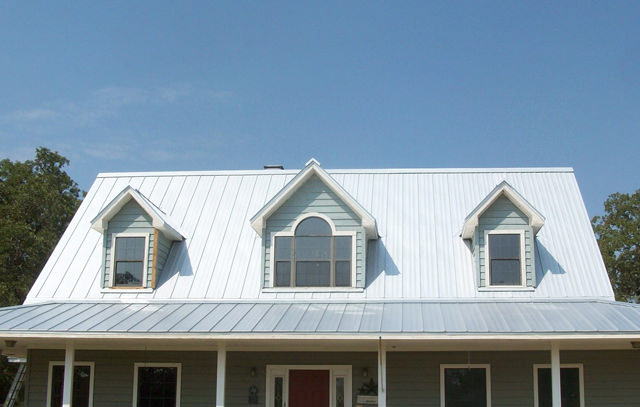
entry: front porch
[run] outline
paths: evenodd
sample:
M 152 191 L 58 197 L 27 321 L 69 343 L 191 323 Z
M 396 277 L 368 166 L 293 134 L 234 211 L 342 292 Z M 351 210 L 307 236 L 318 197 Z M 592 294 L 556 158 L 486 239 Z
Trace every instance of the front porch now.
M 209 406 L 232 407 L 355 407 L 365 401 L 357 395 L 366 394 L 372 384 L 378 395 L 377 405 L 399 407 L 456 406 L 486 397 L 486 406 L 561 406 L 561 400 L 553 400 L 552 393 L 562 384 L 573 388 L 562 390 L 563 406 L 634 406 L 640 399 L 640 351 L 631 350 L 629 341 L 515 341 L 495 340 L 471 341 L 452 339 L 447 341 L 420 341 L 382 340 L 338 341 L 270 340 L 261 342 L 239 341 L 162 345 L 152 342 L 145 345 L 128 341 L 97 344 L 86 340 L 66 343 L 65 349 L 53 343 L 28 350 L 28 369 L 26 387 L 26 406 L 49 406 L 54 394 L 53 366 L 59 366 L 64 375 L 60 397 L 64 406 L 69 405 L 72 393 L 80 391 L 70 383 L 70 366 L 90 366 L 90 406 L 141 406 L 141 367 L 165 367 L 176 374 L 176 405 L 183 407 Z M 452 397 L 457 385 L 458 395 L 467 391 L 457 374 L 465 372 L 479 373 L 462 379 L 475 381 L 469 388 L 482 392 L 481 380 L 486 380 L 486 395 Z M 301 404 L 300 393 L 306 392 L 315 396 Z M 316 382 L 329 383 L 325 392 L 320 391 Z M 575 391 L 576 385 L 578 397 L 564 394 Z

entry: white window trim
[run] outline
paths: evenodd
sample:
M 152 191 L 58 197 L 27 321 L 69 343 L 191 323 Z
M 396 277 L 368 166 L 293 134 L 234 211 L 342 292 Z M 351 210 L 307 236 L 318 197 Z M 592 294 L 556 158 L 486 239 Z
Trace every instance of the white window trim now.
M 354 289 L 356 284 L 356 249 L 357 231 L 337 231 L 333 222 L 328 216 L 320 213 L 312 212 L 314 213 L 306 213 L 296 219 L 290 230 L 272 233 L 271 235 L 270 258 L 269 262 L 270 266 L 270 282 L 269 286 L 263 288 L 273 290 L 295 292 L 300 292 L 311 291 L 316 292 L 320 290 L 331 289 L 328 291 L 350 291 Z M 276 237 L 294 237 L 296 228 L 301 222 L 311 217 L 317 217 L 322 219 L 328 223 L 331 229 L 332 236 L 350 236 L 352 244 L 351 271 L 351 285 L 343 287 L 299 287 L 295 286 L 283 287 L 279 287 L 275 286 L 275 241 Z M 292 263 L 290 267 L 296 267 Z
M 131 290 L 142 289 L 147 288 L 148 264 L 150 233 L 142 233 L 124 232 L 122 233 L 113 233 L 111 236 L 110 270 L 109 288 L 109 292 L 113 292 L 117 290 L 119 292 L 131 292 Z M 116 239 L 120 237 L 145 237 L 145 242 L 143 264 L 143 269 L 142 282 L 141 286 L 133 286 L 129 287 L 121 286 L 115 286 L 115 273 Z
M 177 368 L 176 396 L 176 407 L 180 407 L 181 395 L 181 363 L 169 363 L 157 362 L 151 363 L 143 362 L 135 362 L 134 365 L 133 395 L 133 399 L 132 406 L 137 407 L 138 385 L 138 371 L 140 367 L 158 367 Z
M 330 373 L 330 390 L 329 394 L 330 402 L 329 407 L 336 407 L 335 398 L 336 398 L 335 389 L 336 378 L 344 377 L 344 407 L 352 407 L 352 399 L 353 395 L 352 388 L 352 365 L 267 365 L 266 368 L 265 407 L 275 407 L 273 404 L 273 397 L 275 390 L 275 377 L 283 377 L 283 407 L 288 407 L 289 383 L 289 374 L 290 370 L 328 370 Z
M 54 366 L 64 366 L 66 362 L 62 361 L 50 361 L 48 369 L 47 396 L 46 403 L 46 407 L 51 407 L 52 385 L 52 375 Z M 89 399 L 89 407 L 93 407 L 93 394 L 94 386 L 95 366 L 95 362 L 88 362 L 78 361 L 73 364 L 74 368 L 77 366 L 90 366 L 90 376 Z
M 571 364 L 561 364 L 559 368 L 578 368 L 579 370 L 580 401 L 580 407 L 585 407 L 584 390 L 584 383 L 583 364 L 579 363 L 575 363 Z M 534 407 L 539 407 L 538 381 L 538 370 L 541 368 L 551 368 L 551 364 L 534 364 L 533 367 L 534 401 Z
M 485 289 L 503 291 L 507 290 L 527 288 L 526 270 L 525 229 L 493 229 L 491 230 L 486 230 L 484 238 L 485 266 Z M 505 234 L 520 235 L 520 257 L 521 279 L 521 285 L 491 285 L 491 263 L 489 239 L 489 235 L 493 235 L 495 234 Z
M 491 407 L 491 369 L 490 364 L 440 364 L 440 403 L 441 407 L 445 407 L 446 403 L 445 396 L 445 369 L 450 368 L 460 369 L 463 368 L 484 368 L 486 372 L 486 381 L 487 407 Z

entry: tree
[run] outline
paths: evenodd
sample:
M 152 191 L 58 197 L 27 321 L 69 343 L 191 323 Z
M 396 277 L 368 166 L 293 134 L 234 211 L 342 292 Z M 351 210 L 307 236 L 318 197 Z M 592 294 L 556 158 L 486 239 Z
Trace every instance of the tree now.
M 597 216 L 593 218 L 592 223 L 605 264 L 617 299 L 624 301 L 638 301 L 640 297 L 640 188 L 634 194 L 615 193 L 610 195 L 604 203 L 605 212 L 604 216 Z
M 52 251 L 77 209 L 81 201 L 81 192 L 77 185 L 63 169 L 70 162 L 65 157 L 44 147 L 36 148 L 35 159 L 22 162 L 5 159 L 0 161 L 0 307 L 21 304 Z M 0 402 L 4 399 L 15 369 L 3 358 L 0 362 Z

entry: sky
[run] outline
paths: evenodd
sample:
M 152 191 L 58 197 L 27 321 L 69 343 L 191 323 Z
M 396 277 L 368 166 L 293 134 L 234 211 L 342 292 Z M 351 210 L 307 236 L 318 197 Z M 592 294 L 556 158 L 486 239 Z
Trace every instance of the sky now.
M 36 147 L 45 145 L 70 159 L 69 174 L 87 191 L 99 172 L 249 169 L 261 169 L 264 164 L 281 164 L 288 168 L 301 168 L 313 156 L 326 168 L 573 167 L 590 215 L 602 214 L 605 197 L 614 192 L 633 192 L 640 187 L 640 1 L 577 2 L 561 1 L 504 2 L 272 1 L 187 2 L 125 1 L 93 2 L 28 2 L 0 1 L 0 159 L 23 160 L 32 158 Z

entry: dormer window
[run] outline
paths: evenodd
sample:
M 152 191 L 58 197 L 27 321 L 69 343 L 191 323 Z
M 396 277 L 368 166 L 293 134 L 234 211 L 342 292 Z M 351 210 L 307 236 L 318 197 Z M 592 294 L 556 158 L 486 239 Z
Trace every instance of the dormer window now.
M 275 269 L 274 287 L 351 287 L 353 237 L 351 233 L 339 235 L 333 232 L 331 225 L 325 220 L 316 216 L 311 216 L 303 219 L 297 226 L 293 235 L 286 236 L 280 235 L 274 237 Z
M 487 233 L 486 241 L 488 245 L 487 250 L 489 254 L 489 284 L 492 286 L 521 286 L 526 279 L 525 270 L 522 266 L 523 262 L 522 248 L 524 247 L 524 233 L 521 231 L 492 231 Z
M 146 263 L 148 243 L 148 235 L 133 235 L 122 234 L 113 236 L 114 260 L 114 268 L 112 287 L 145 287 L 146 275 L 145 271 L 147 267 Z

